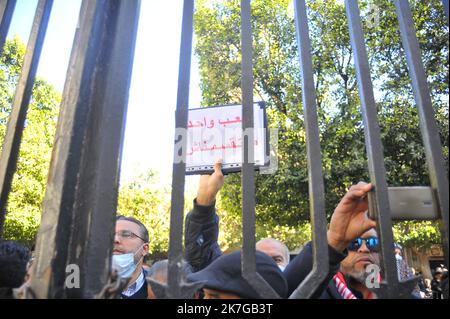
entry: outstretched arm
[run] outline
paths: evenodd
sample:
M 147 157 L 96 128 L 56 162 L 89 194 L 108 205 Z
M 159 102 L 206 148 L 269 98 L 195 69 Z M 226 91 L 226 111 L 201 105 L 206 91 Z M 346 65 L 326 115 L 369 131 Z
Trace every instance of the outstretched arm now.
M 195 272 L 204 268 L 222 254 L 219 245 L 218 247 L 219 219 L 215 210 L 215 204 L 216 196 L 222 186 L 224 181 L 224 177 L 221 170 L 221 160 L 215 162 L 214 173 L 210 175 L 201 175 L 197 197 L 194 201 L 193 209 L 186 215 L 185 230 L 185 259 L 192 267 Z

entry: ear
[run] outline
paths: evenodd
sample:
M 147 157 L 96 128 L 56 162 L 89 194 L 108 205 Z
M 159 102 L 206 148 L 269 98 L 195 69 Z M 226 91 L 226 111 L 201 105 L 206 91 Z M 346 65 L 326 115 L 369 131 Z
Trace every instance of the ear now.
M 143 256 L 146 256 L 149 252 L 149 244 L 147 243 L 146 242 L 143 246 L 142 252 Z

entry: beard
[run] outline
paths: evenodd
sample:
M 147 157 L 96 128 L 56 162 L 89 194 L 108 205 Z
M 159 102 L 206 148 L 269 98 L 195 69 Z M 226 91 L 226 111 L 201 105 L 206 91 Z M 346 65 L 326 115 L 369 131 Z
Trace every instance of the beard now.
M 374 253 L 369 254 L 367 253 L 359 253 L 357 254 L 353 254 L 349 256 L 343 261 L 342 260 L 340 269 L 342 273 L 346 275 L 350 278 L 360 283 L 364 284 L 368 276 L 374 272 L 372 271 L 368 271 L 367 267 L 377 265 L 379 265 L 379 261 L 378 254 Z M 365 265 L 361 264 L 360 261 L 366 261 Z
M 361 271 L 354 271 L 349 274 L 349 277 L 354 280 L 362 284 L 365 284 L 367 276 L 370 274 L 366 272 L 365 269 Z
M 346 267 L 341 267 L 341 271 L 348 276 L 346 277 L 350 279 L 354 282 L 357 282 L 365 285 L 367 277 L 372 273 L 366 271 L 367 266 L 372 265 L 370 264 L 369 264 L 363 267 L 359 266 L 357 266 L 356 261 L 356 257 L 349 266 L 348 264 Z

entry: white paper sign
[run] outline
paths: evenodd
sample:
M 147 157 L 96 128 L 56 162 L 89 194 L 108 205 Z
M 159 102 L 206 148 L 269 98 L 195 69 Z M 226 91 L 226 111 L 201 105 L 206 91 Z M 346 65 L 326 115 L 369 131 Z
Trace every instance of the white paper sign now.
M 230 105 L 228 106 L 222 106 L 194 109 L 189 110 L 188 121 L 187 139 L 186 170 L 186 174 L 194 174 L 211 171 L 216 160 L 222 158 L 222 168 L 224 172 L 230 171 L 239 171 L 242 166 L 243 139 L 242 128 L 242 105 Z M 254 162 L 256 167 L 260 167 L 266 165 L 266 150 L 267 144 L 266 140 L 265 115 L 263 106 L 258 103 L 254 103 L 254 130 L 250 130 L 244 134 L 252 134 L 249 132 L 254 131 Z

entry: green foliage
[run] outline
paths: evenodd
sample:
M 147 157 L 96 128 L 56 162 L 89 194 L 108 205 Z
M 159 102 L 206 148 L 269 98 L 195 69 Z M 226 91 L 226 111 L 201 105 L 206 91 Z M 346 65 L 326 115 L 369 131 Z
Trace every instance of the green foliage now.
M 406 222 L 396 223 L 393 229 L 394 231 L 394 240 L 400 243 L 406 247 L 414 247 L 420 249 L 427 249 L 431 248 L 433 244 L 441 242 L 441 234 L 439 230 L 440 223 L 437 224 L 433 222 L 429 221 L 423 222 L 410 221 Z
M 34 241 L 39 226 L 42 209 L 42 204 L 45 188 L 58 115 L 61 96 L 54 88 L 43 80 L 38 78 L 35 82 L 22 140 L 16 174 L 13 179 L 11 192 L 8 201 L 7 214 L 4 227 L 4 238 L 18 240 L 30 246 Z M 1 58 L 0 69 L 0 142 L 2 143 L 6 129 L 7 121 L 10 111 L 16 84 L 20 73 L 25 47 L 17 37 L 14 39 L 6 42 L 4 52 Z
M 160 187 L 156 181 L 158 177 L 152 172 L 148 172 L 147 174 L 143 174 L 130 183 L 121 186 L 119 192 L 119 197 L 117 211 L 119 215 L 131 216 L 141 221 L 148 228 L 150 241 L 149 246 L 149 253 L 163 252 L 168 250 L 168 244 L 170 220 L 170 190 Z
M 292 7 L 289 0 L 253 0 L 252 5 L 252 20 L 254 55 L 254 88 L 255 100 L 262 99 L 266 101 L 270 127 L 279 129 L 278 152 L 279 170 L 273 175 L 256 175 L 256 238 L 274 237 L 286 242 L 291 249 L 302 245 L 310 239 L 307 160 L 304 129 L 301 79 Z M 310 0 L 308 4 L 309 23 L 318 111 L 327 214 L 330 215 L 349 185 L 368 178 L 363 129 L 355 72 L 344 7 L 341 0 Z M 418 118 L 394 9 L 392 2 L 387 0 L 375 0 L 380 15 L 379 26 L 370 25 L 371 2 L 359 1 L 382 135 L 388 182 L 390 186 L 425 185 L 429 183 Z M 5 237 L 29 244 L 33 241 L 39 222 L 61 95 L 42 79 L 36 79 L 24 132 L 17 172 L 14 177 L 5 226 Z M 239 0 L 219 1 L 198 0 L 196 4 L 195 21 L 196 46 L 195 53 L 199 59 L 203 106 L 241 102 L 240 9 Z M 426 1 L 410 1 L 436 117 L 440 131 L 445 160 L 448 168 L 448 84 L 449 80 L 448 29 L 440 0 Z M 148 228 L 152 239 L 150 251 L 155 253 L 167 250 L 170 218 L 170 190 L 160 187 L 154 174 L 148 173 L 121 187 L 119 194 L 118 213 L 140 219 Z M 223 249 L 240 246 L 242 238 L 240 173 L 227 176 L 218 204 L 218 211 L 221 218 L 219 241 Z M 0 62 L 0 143 L 4 135 L 15 89 L 20 73 L 25 47 L 16 37 L 6 43 Z M 407 246 L 426 246 L 440 241 L 438 225 L 432 222 L 407 222 L 394 225 L 395 240 Z M 186 196 L 186 208 L 191 205 L 192 194 Z
M 222 250 L 224 251 L 242 246 L 242 224 L 240 208 L 236 209 L 227 199 L 229 195 L 227 193 L 220 196 L 217 201 L 217 210 L 220 216 L 219 229 L 219 244 Z M 257 240 L 265 238 L 274 238 L 283 242 L 289 247 L 293 249 L 298 247 L 304 244 L 311 239 L 311 229 L 310 224 L 306 222 L 302 222 L 296 225 L 295 227 L 286 225 L 278 224 L 272 221 L 267 222 L 262 220 L 257 208 L 256 236 Z M 236 186 L 236 184 L 232 184 L 225 188 L 228 192 L 231 186 Z M 236 195 L 240 196 L 240 193 Z
M 16 173 L 14 177 L 8 203 L 8 209 L 4 229 L 4 238 L 21 241 L 29 246 L 33 244 L 39 227 L 50 159 L 55 133 L 59 107 L 61 96 L 54 88 L 43 80 L 38 78 L 35 83 L 24 130 Z M 147 227 L 151 239 L 150 244 L 150 253 L 157 253 L 166 252 L 168 248 L 170 213 L 170 190 L 166 188 L 161 188 L 156 175 L 152 172 L 145 172 L 131 182 L 121 186 L 119 191 L 118 208 L 118 214 L 135 217 L 143 222 Z M 10 111 L 16 84 L 19 78 L 25 47 L 18 38 L 6 42 L 4 52 L 0 61 L 0 144 L 2 144 Z M 192 200 L 193 194 L 188 193 L 187 199 Z M 191 203 L 186 200 L 186 208 Z
M 120 186 L 119 192 L 117 212 L 118 215 L 131 216 L 141 221 L 147 228 L 150 240 L 149 245 L 149 254 L 157 259 L 167 258 L 167 253 L 169 245 L 170 219 L 171 197 L 171 188 L 165 183 L 160 181 L 160 176 L 151 170 L 140 175 L 132 181 Z M 192 201 L 195 196 L 196 190 L 190 189 L 185 193 L 185 208 L 184 210 L 186 214 L 192 207 Z
M 3 53 L 0 57 L 0 137 L 3 138 L 5 132 L 7 120 L 11 109 L 11 106 L 16 84 L 21 71 L 23 57 L 25 52 L 25 46 L 17 36 L 11 41 L 6 41 L 3 51 Z
M 278 237 L 288 234 L 290 229 L 301 229 L 309 218 L 308 181 L 301 82 L 293 13 L 288 1 L 253 0 L 252 5 L 252 29 L 254 40 L 254 88 L 255 100 L 261 98 L 267 102 L 269 125 L 279 129 L 278 151 L 279 169 L 274 175 L 256 175 L 257 225 L 257 237 L 271 236 Z M 330 215 L 348 186 L 362 180 L 369 180 L 365 150 L 364 133 L 354 65 L 344 6 L 341 1 L 310 0 L 308 4 L 309 22 L 318 110 L 327 214 Z M 387 0 L 360 2 L 364 33 L 379 114 L 379 120 L 383 142 L 388 184 L 392 186 L 429 185 L 428 175 L 416 108 L 393 4 Z M 199 1 L 195 15 L 195 30 L 197 41 L 195 52 L 199 59 L 203 106 L 240 102 L 240 1 Z M 439 127 L 445 160 L 448 165 L 448 28 L 441 3 L 436 0 L 430 2 L 412 1 L 413 16 Z M 219 210 L 231 227 L 222 228 L 222 232 L 231 231 L 233 235 L 223 234 L 222 241 L 235 244 L 239 242 L 241 203 L 240 173 L 227 177 L 223 188 Z M 440 237 L 435 223 L 399 223 L 395 227 L 396 241 L 419 245 L 429 242 L 438 242 Z M 379 25 L 373 23 L 373 2 L 379 7 Z M 406 225 L 415 225 L 417 231 L 424 230 L 420 236 L 408 234 Z M 297 247 L 307 239 L 300 230 L 297 234 Z

